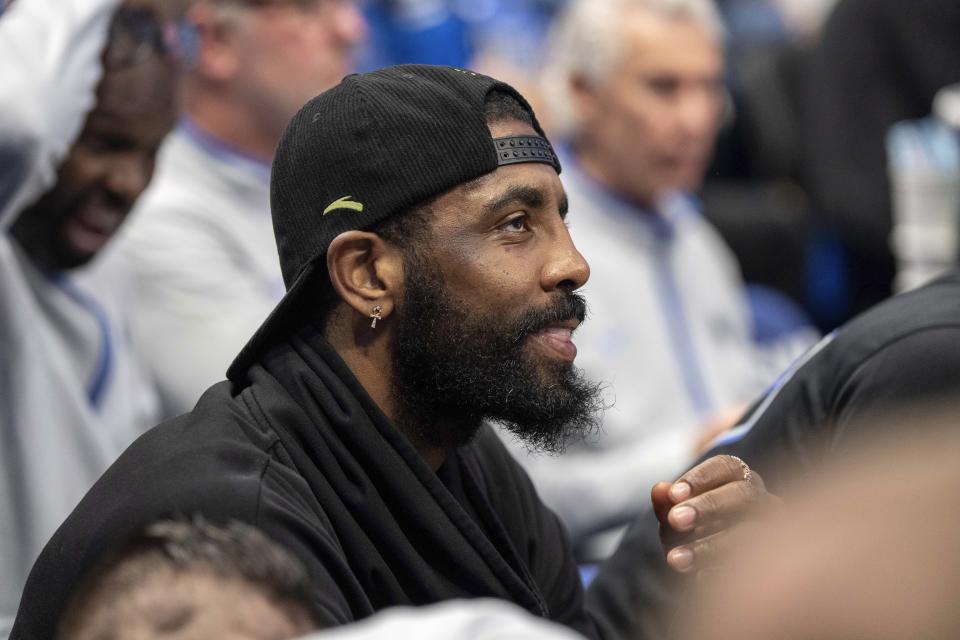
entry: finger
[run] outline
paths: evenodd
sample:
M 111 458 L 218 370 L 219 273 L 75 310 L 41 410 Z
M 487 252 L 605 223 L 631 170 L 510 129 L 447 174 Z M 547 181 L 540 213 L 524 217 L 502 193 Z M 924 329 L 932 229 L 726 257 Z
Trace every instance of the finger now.
M 670 509 L 667 516 L 667 524 L 677 532 L 689 532 L 699 527 L 713 527 L 718 520 L 735 522 L 746 512 L 754 509 L 766 493 L 760 482 L 755 482 L 752 478 L 749 482 L 741 480 L 732 482 L 693 497 Z
M 727 558 L 731 556 L 731 552 L 739 548 L 751 535 L 755 535 L 756 527 L 749 525 L 743 525 L 734 529 L 730 529 L 697 539 L 691 543 L 671 549 L 667 555 L 667 562 L 674 570 L 685 573 L 695 570 L 699 572 L 706 570 L 715 570 L 722 567 Z
M 689 531 L 677 531 L 668 524 L 660 524 L 660 537 L 662 546 L 665 552 L 675 547 L 688 545 L 699 539 L 732 527 L 739 523 L 733 521 L 721 518 L 716 518 L 709 521 L 706 525 L 699 525 Z
M 657 519 L 662 523 L 667 522 L 667 515 L 669 511 L 675 503 L 669 496 L 669 491 L 672 485 L 668 482 L 658 482 L 651 490 L 651 500 Z
M 718 563 L 718 558 L 723 556 L 725 550 L 729 548 L 731 536 L 725 531 L 701 538 L 689 544 L 673 548 L 667 554 L 667 562 L 670 567 L 681 573 L 686 573 L 715 567 Z
M 699 495 L 728 483 L 743 480 L 744 476 L 744 469 L 738 459 L 728 455 L 719 455 L 710 458 L 684 473 L 674 484 L 676 485 L 684 483 L 690 487 L 691 495 Z M 759 474 L 753 473 L 752 476 L 759 478 Z

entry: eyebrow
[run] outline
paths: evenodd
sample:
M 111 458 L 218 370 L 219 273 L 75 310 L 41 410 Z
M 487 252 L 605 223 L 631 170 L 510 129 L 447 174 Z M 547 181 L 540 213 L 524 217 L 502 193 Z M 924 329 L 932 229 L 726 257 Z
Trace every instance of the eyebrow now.
M 543 190 L 539 188 L 523 185 L 513 185 L 497 198 L 484 206 L 484 214 L 491 215 L 510 204 L 520 204 L 532 208 L 540 208 L 545 205 L 547 198 Z M 568 209 L 567 195 L 563 192 L 559 204 L 559 213 L 562 219 L 565 219 Z

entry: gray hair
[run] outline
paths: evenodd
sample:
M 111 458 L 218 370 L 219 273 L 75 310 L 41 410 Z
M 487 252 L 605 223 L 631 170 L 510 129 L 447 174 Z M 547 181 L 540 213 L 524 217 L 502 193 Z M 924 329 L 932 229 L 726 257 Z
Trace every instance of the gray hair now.
M 547 40 L 541 77 L 542 90 L 551 111 L 551 125 L 557 134 L 568 137 L 577 133 L 578 125 L 570 91 L 571 78 L 580 78 L 595 86 L 600 86 L 608 79 L 619 59 L 622 43 L 618 28 L 620 15 L 625 10 L 634 8 L 645 9 L 664 17 L 694 20 L 719 40 L 724 36 L 723 22 L 712 0 L 572 0 L 564 12 L 553 25 Z

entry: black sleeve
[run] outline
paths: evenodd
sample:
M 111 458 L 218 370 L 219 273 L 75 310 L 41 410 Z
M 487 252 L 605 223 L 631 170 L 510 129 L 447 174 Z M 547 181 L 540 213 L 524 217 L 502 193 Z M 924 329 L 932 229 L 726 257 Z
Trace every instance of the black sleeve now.
M 887 345 L 861 364 L 839 389 L 831 430 L 830 447 L 832 455 L 844 453 L 858 447 L 863 438 L 875 439 L 879 434 L 878 429 L 916 429 L 919 425 L 914 422 L 907 423 L 908 416 L 904 414 L 903 421 L 889 419 L 897 411 L 904 412 L 921 411 L 929 405 L 955 404 L 960 393 L 960 326 L 941 326 L 921 330 L 902 337 Z
M 890 422 L 891 411 L 932 403 L 957 402 L 960 390 L 960 327 L 944 323 L 937 326 L 922 326 L 913 331 L 893 336 L 861 353 L 862 346 L 875 336 L 874 330 L 859 330 L 849 339 L 842 338 L 805 362 L 791 375 L 786 375 L 755 405 L 741 424 L 750 427 L 739 439 L 709 451 L 702 459 L 723 453 L 741 456 L 760 472 L 774 494 L 793 473 L 816 473 L 825 458 L 858 449 L 864 440 L 877 440 L 880 427 L 915 430 L 920 422 L 904 419 Z M 602 627 L 610 629 L 618 636 L 650 639 L 668 637 L 682 596 L 683 580 L 666 565 L 659 541 L 659 525 L 651 509 L 637 517 L 615 554 L 604 565 L 587 594 L 587 603 Z M 875 315 L 881 328 L 892 324 L 886 315 Z

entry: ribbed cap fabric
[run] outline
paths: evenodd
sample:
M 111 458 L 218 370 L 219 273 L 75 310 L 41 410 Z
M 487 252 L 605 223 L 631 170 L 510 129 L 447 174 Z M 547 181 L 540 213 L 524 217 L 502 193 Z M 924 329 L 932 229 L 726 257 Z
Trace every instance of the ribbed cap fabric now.
M 388 217 L 498 168 L 498 152 L 484 116 L 485 98 L 494 89 L 511 94 L 531 114 L 536 132 L 544 134 L 527 101 L 509 85 L 478 73 L 449 67 L 421 65 L 399 65 L 364 74 L 349 75 L 338 85 L 310 100 L 291 120 L 277 148 L 271 175 L 271 210 L 286 294 L 231 366 L 227 376 L 234 380 L 261 352 L 291 328 L 308 283 L 326 276 L 326 251 L 331 241 L 344 230 L 369 229 Z M 551 150 L 552 164 L 559 173 L 560 167 Z

